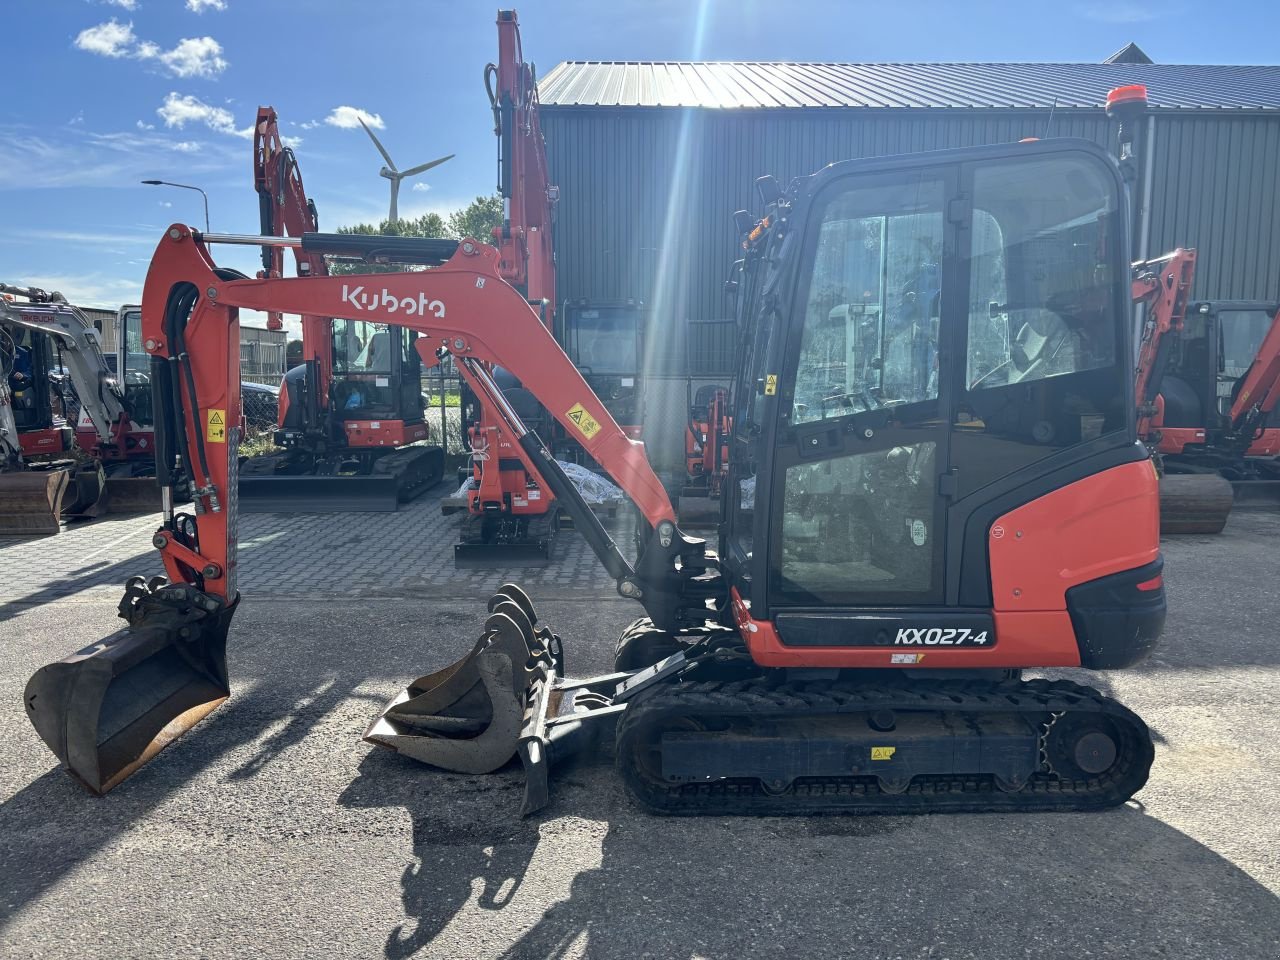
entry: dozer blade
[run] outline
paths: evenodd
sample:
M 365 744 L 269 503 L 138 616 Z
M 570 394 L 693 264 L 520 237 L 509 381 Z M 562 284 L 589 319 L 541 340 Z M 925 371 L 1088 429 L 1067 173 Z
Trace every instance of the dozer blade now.
M 1231 483 L 1217 474 L 1202 473 L 1198 474 L 1166 474 L 1159 481 L 1160 509 L 1160 528 L 1162 534 L 1217 534 L 1223 530 L 1233 505 L 1233 491 Z
M 63 498 L 69 482 L 69 471 L 59 469 L 46 471 L 21 471 L 0 473 L 0 536 L 22 536 L 55 534 L 59 532 Z
M 24 698 L 28 716 L 38 733 L 73 776 L 98 795 L 112 789 L 225 701 L 229 695 L 225 653 L 227 629 L 236 606 L 187 585 L 171 585 L 161 576 L 146 583 L 140 577 L 129 580 L 119 613 L 131 625 L 59 662 L 40 668 L 27 683 Z
M 157 513 L 162 509 L 161 500 L 161 489 L 155 477 L 108 476 L 106 480 L 105 494 L 108 511 L 113 515 Z

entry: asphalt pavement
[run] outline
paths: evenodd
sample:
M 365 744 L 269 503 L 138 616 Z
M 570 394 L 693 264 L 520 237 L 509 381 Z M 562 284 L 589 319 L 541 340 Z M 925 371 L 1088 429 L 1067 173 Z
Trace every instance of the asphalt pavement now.
M 649 817 L 632 804 L 604 757 L 555 771 L 552 804 L 533 819 L 518 818 L 523 783 L 518 767 L 485 777 L 438 773 L 359 741 L 366 722 L 409 678 L 465 654 L 483 621 L 483 599 L 512 572 L 451 572 L 424 558 L 415 579 L 398 555 L 386 588 L 326 589 L 307 558 L 291 591 L 287 557 L 325 555 L 314 538 L 367 534 L 359 518 L 317 525 L 304 537 L 261 519 L 243 547 L 245 598 L 232 626 L 232 700 L 104 799 L 91 797 L 59 770 L 22 715 L 21 688 L 34 669 L 116 629 L 114 576 L 146 561 L 147 522 L 74 530 L 82 574 L 50 562 L 32 574 L 33 542 L 0 544 L 0 957 L 34 957 L 747 958 L 751 957 L 998 958 L 1044 957 L 1275 960 L 1280 954 L 1280 751 L 1277 738 L 1280 668 L 1277 515 L 1238 512 L 1222 537 L 1181 537 L 1166 541 L 1171 614 L 1163 645 L 1141 669 L 1107 675 L 1062 672 L 1106 689 L 1145 716 L 1158 738 L 1153 778 L 1134 804 L 1104 814 L 686 820 Z M 607 670 L 616 634 L 638 611 L 607 592 L 598 573 L 576 562 L 580 545 L 565 543 L 568 572 L 537 572 L 533 594 L 543 619 L 564 636 L 574 673 Z M 253 587 L 254 543 L 275 578 Z M 446 548 L 419 540 L 423 556 Z

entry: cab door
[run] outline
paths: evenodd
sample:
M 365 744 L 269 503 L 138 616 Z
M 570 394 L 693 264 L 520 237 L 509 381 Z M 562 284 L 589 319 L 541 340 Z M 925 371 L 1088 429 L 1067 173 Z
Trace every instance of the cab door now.
M 954 275 L 955 225 L 947 218 L 957 194 L 955 168 L 917 167 L 899 171 L 815 177 L 803 232 L 781 370 L 766 379 L 765 393 L 776 389 L 773 469 L 769 472 L 768 559 L 768 606 L 916 606 L 942 603 L 950 433 L 947 365 L 938 363 L 964 318 L 956 303 Z

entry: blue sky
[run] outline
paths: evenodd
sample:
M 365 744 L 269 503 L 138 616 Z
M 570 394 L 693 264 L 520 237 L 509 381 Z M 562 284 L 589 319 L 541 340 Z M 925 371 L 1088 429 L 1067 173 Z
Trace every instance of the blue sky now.
M 245 138 L 260 103 L 274 105 L 297 151 L 307 190 L 319 207 L 322 229 L 386 216 L 388 184 L 376 175 L 382 162 L 346 107 L 375 116 L 381 138 L 402 169 L 449 152 L 458 156 L 401 190 L 401 213 L 447 212 L 494 188 L 495 146 L 481 69 L 496 56 L 495 0 L 2 0 L 7 89 L 0 115 L 0 280 L 57 288 L 84 305 L 114 306 L 138 299 L 150 254 L 164 227 L 175 219 L 199 225 L 203 215 L 198 193 L 138 185 L 144 177 L 194 183 L 208 191 L 214 231 L 257 232 L 257 200 L 251 180 L 251 140 Z M 831 0 L 533 0 L 519 5 L 525 54 L 544 74 L 563 59 L 1033 60 L 1097 61 L 1134 39 L 1158 62 L 1275 63 L 1274 41 L 1280 21 L 1275 2 L 1252 0 L 1232 3 L 1059 0 L 1053 3 L 910 0 L 838 3 Z M 221 261 L 249 272 L 257 265 L 252 249 L 220 248 Z

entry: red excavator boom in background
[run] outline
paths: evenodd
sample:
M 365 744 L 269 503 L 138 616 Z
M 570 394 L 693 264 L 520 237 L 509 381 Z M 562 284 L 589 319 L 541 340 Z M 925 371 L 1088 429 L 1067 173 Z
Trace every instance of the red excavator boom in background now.
M 379 325 L 363 319 L 302 315 L 303 363 L 287 372 L 280 390 L 275 442 L 285 450 L 248 459 L 241 473 L 240 494 L 246 510 L 273 512 L 390 511 L 427 490 L 443 477 L 444 446 L 423 444 L 429 439 L 421 390 L 421 364 L 412 346 L 414 334 L 397 325 Z M 254 184 L 259 196 L 262 235 L 276 237 L 319 236 L 317 207 L 306 195 L 294 150 L 282 142 L 275 109 L 260 106 L 255 127 L 253 150 Z M 347 258 L 367 262 L 406 263 L 394 238 L 372 238 L 379 242 L 344 246 Z M 329 271 L 324 244 L 315 242 L 306 248 L 292 247 L 297 276 L 326 276 Z M 284 276 L 284 247 L 263 245 L 261 279 Z M 284 326 L 280 311 L 270 312 L 267 325 L 274 330 Z

